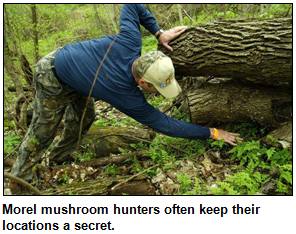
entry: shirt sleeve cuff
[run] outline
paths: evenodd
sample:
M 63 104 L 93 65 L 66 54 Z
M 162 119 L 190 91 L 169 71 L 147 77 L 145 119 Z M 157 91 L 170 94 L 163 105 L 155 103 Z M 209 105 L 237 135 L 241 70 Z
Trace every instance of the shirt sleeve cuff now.
M 208 139 L 209 138 L 210 138 L 211 135 L 210 128 L 208 128 L 208 134 L 206 135 Z
M 160 28 L 157 24 L 152 25 L 151 28 L 150 26 L 148 30 L 149 30 L 152 35 L 154 35 L 158 30 L 159 32 Z

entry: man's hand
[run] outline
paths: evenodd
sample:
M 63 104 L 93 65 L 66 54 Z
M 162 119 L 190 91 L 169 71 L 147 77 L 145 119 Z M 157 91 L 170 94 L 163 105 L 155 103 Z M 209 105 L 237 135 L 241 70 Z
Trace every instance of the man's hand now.
M 160 35 L 159 40 L 162 44 L 165 47 L 172 52 L 173 52 L 173 48 L 168 45 L 169 42 L 183 33 L 184 33 L 187 27 L 188 26 L 180 26 L 171 29 L 167 31 L 166 31 Z
M 234 133 L 225 131 L 221 129 L 218 129 L 218 139 L 216 140 L 220 140 L 224 139 L 224 141 L 231 145 L 236 146 L 238 142 L 239 143 L 240 143 L 244 140 L 238 136 L 241 134 L 237 133 Z M 212 128 L 210 128 L 211 133 L 211 137 L 214 136 L 214 129 Z

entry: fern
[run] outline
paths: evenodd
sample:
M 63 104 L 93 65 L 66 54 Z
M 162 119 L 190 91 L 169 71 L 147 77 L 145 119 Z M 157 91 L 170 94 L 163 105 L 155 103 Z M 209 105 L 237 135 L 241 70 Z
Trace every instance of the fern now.
M 184 173 L 185 174 L 177 174 L 177 179 L 180 183 L 180 193 L 183 194 L 189 189 L 192 183 L 192 181 L 189 176 L 190 175 L 188 175 Z
M 211 192 L 212 190 L 213 195 L 241 195 L 240 193 L 233 188 L 233 186 L 226 182 L 217 182 L 218 183 L 216 184 L 220 186 L 217 188 L 213 187 L 212 189 L 211 187 Z

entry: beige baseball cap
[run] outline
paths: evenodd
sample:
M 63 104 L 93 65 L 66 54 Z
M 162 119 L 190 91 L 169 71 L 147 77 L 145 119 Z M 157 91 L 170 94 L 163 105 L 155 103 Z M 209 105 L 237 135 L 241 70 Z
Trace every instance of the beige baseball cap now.
M 171 98 L 177 96 L 182 90 L 175 78 L 175 72 L 173 64 L 170 58 L 159 51 L 155 51 L 146 53 L 136 60 L 134 67 L 136 74 L 147 82 L 153 85 L 163 96 L 167 98 Z

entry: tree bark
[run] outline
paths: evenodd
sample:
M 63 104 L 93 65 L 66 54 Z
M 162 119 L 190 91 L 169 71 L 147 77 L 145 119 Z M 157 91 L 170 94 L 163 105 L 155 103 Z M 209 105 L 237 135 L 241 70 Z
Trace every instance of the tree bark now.
M 22 55 L 20 60 L 21 64 L 21 68 L 24 73 L 25 76 L 24 76 L 29 88 L 30 88 L 32 92 L 34 88 L 33 85 L 33 72 L 27 59 L 25 55 Z M 25 87 L 24 90 L 25 92 Z
M 10 77 L 14 84 L 16 89 L 16 96 L 18 96 L 22 94 L 23 93 L 22 88 L 22 84 L 19 78 L 20 74 L 18 70 L 14 65 L 15 57 L 18 57 L 19 55 L 18 51 L 16 49 L 12 50 L 10 50 L 7 39 L 10 38 L 13 42 L 14 49 L 15 48 L 17 48 L 18 44 L 16 41 L 13 29 L 11 25 L 10 20 L 5 4 L 4 5 L 4 20 L 5 22 L 3 42 L 4 46 L 4 67 L 6 72 Z
M 34 47 L 34 51 L 35 65 L 38 62 L 39 58 L 39 53 L 38 36 L 38 26 L 37 15 L 36 4 L 31 4 L 32 17 L 33 31 L 33 37 Z
M 132 181 L 125 184 L 111 191 L 108 189 L 114 184 L 118 182 L 122 178 L 110 178 L 108 179 L 98 179 L 85 182 L 74 182 L 74 183 L 55 188 L 54 191 L 50 190 L 49 189 L 47 193 L 51 195 L 109 195 L 122 195 L 126 194 L 131 195 L 155 195 L 155 189 L 152 183 L 146 180 Z
M 144 129 L 120 128 L 112 127 L 98 127 L 92 126 L 86 135 L 83 140 L 83 145 L 87 145 L 89 150 L 93 153 L 96 158 L 101 157 L 108 156 L 111 154 L 116 154 L 121 153 L 121 149 L 130 150 L 135 150 L 131 145 L 132 143 L 135 144 L 142 142 L 146 144 L 150 142 L 154 137 L 155 133 Z
M 177 7 L 179 19 L 180 25 L 183 25 L 183 19 L 182 12 L 182 8 L 181 4 L 177 4 Z
M 175 67 L 176 75 L 183 76 L 209 76 L 233 78 L 240 81 L 267 85 L 286 86 L 292 88 L 292 18 L 253 21 L 241 21 L 243 20 L 216 22 L 189 28 L 181 36 L 170 43 L 174 50 L 172 54 L 162 46 L 158 48 L 172 58 Z
M 270 145 L 272 145 L 279 148 L 288 148 L 291 154 L 292 154 L 292 146 L 293 142 L 292 137 L 292 129 L 293 129 L 292 125 L 292 121 L 288 122 L 287 122 L 281 125 L 276 129 L 268 134 L 277 140 L 277 142 L 273 142 L 267 137 L 265 137 L 264 142 Z
M 226 123 L 233 122 L 247 122 L 254 121 L 272 128 L 277 128 L 281 122 L 282 123 L 292 120 L 292 93 L 287 92 L 285 88 L 277 87 L 267 87 L 255 85 L 251 86 L 241 83 L 231 81 L 223 83 L 213 84 L 206 82 L 203 84 L 199 84 L 197 79 L 193 80 L 190 84 L 190 89 L 188 92 L 188 100 L 191 117 L 191 121 L 203 125 L 209 125 L 220 122 Z

